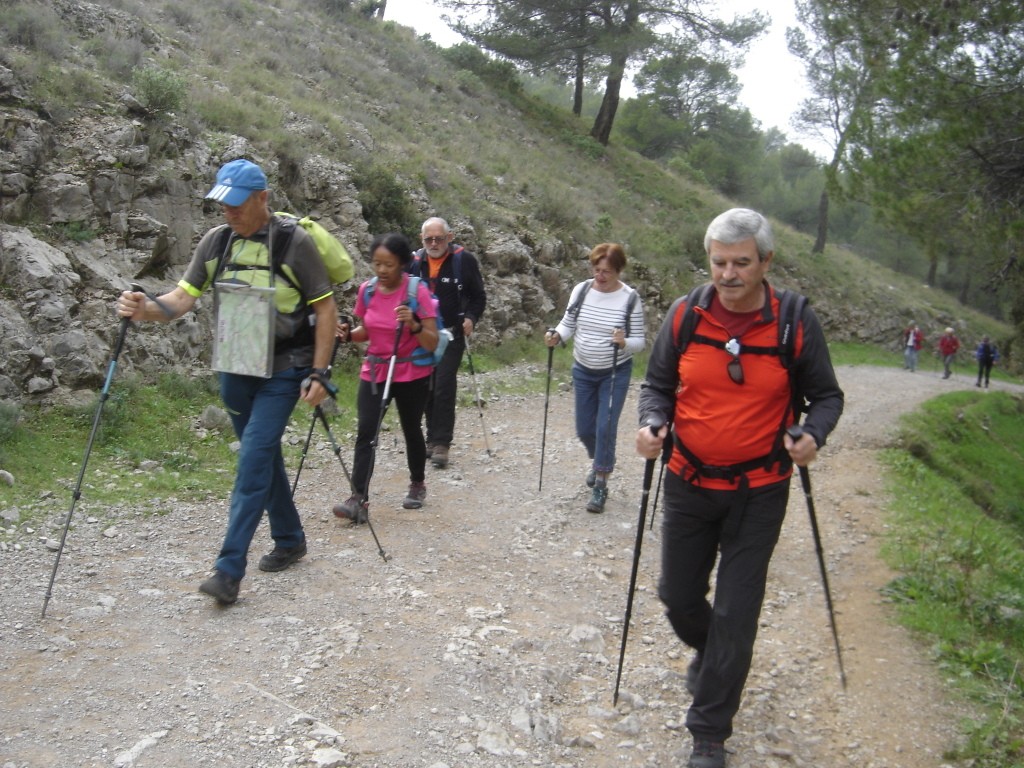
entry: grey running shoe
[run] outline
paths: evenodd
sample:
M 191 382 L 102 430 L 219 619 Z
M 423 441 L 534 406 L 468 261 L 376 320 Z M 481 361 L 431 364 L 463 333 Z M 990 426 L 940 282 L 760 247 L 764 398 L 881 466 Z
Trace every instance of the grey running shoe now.
M 449 447 L 442 445 L 434 445 L 430 455 L 432 464 L 436 468 L 442 469 L 447 467 L 449 462 Z
M 608 493 L 607 486 L 602 484 L 595 484 L 592 490 L 591 497 L 586 506 L 587 511 L 593 513 L 599 513 L 603 512 Z
M 424 499 L 426 498 L 427 490 L 424 482 L 411 482 L 406 497 L 403 501 L 402 506 L 405 509 L 418 509 L 422 508 Z
M 368 519 L 368 503 L 362 494 L 355 493 L 345 502 L 334 506 L 332 511 L 335 516 L 343 519 L 347 519 L 356 524 L 365 523 Z

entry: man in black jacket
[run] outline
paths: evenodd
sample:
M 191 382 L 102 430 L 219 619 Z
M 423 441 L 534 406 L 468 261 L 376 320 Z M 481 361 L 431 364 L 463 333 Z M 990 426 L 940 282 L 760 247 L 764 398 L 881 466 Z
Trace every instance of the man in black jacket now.
M 431 292 L 438 298 L 440 314 L 453 337 L 435 370 L 433 385 L 426 406 L 426 439 L 428 455 L 436 468 L 447 468 L 454 430 L 458 372 L 466 345 L 466 338 L 472 334 L 485 309 L 486 295 L 478 261 L 474 255 L 460 246 L 452 243 L 453 233 L 443 218 L 431 217 L 424 222 L 421 229 L 421 239 L 424 247 L 416 252 L 409 271 L 428 282 Z

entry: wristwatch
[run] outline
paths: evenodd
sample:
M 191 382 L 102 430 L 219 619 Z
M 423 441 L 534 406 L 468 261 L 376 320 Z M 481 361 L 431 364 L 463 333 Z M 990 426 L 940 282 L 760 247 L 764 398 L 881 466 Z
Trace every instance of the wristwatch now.
M 318 376 L 325 379 L 331 379 L 331 368 L 311 368 L 311 374 Z

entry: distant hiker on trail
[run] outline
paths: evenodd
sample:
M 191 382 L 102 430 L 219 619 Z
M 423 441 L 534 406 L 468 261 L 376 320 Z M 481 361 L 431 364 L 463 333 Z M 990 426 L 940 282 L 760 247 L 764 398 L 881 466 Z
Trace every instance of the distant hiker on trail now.
M 913 372 L 916 370 L 918 360 L 919 352 L 924 343 L 924 335 L 917 324 L 912 324 L 903 332 L 904 364 L 904 368 Z
M 976 350 L 975 355 L 978 362 L 978 377 L 976 386 L 981 388 L 984 379 L 984 387 L 988 389 L 991 371 L 994 365 L 999 359 L 999 353 L 996 344 L 990 340 L 990 336 L 984 335 Z
M 658 589 L 669 621 L 679 638 L 696 651 L 686 674 L 685 687 L 694 696 L 685 721 L 694 741 L 688 768 L 724 768 L 724 743 L 730 736 L 751 662 L 769 564 L 785 515 L 793 463 L 804 467 L 813 461 L 843 412 L 844 396 L 837 382 L 820 323 L 811 308 L 784 316 L 783 308 L 793 306 L 795 293 L 786 298 L 764 279 L 773 259 L 773 238 L 768 220 L 749 209 L 731 209 L 712 220 L 704 238 L 713 283 L 694 307 L 696 324 L 682 351 L 678 345 L 688 297 L 679 298 L 669 310 L 653 346 L 639 399 L 638 453 L 649 460 L 659 457 L 666 437 L 674 442 L 663 487 L 662 571 Z M 796 442 L 784 432 L 800 418 L 793 406 L 809 401 L 803 434 Z M 718 565 L 713 606 L 707 598 L 717 555 Z M 784 338 L 792 343 L 792 359 L 786 362 L 779 353 Z M 648 418 L 665 425 L 655 435 L 647 425 Z
M 960 346 L 959 340 L 956 336 L 952 327 L 947 327 L 938 342 L 938 350 L 942 357 L 944 369 L 943 379 L 950 378 L 952 371 L 952 365 L 956 354 Z
M 360 523 L 367 520 L 368 494 L 382 414 L 388 403 L 384 399 L 385 389 L 396 404 L 405 443 L 410 482 L 407 494 L 402 504 L 405 509 L 421 509 L 427 492 L 425 481 L 426 449 L 421 424 L 432 368 L 414 361 L 413 354 L 418 347 L 433 351 L 437 345 L 436 304 L 425 282 L 419 280 L 415 295 L 415 309 L 411 306 L 410 281 L 415 280 L 405 272 L 413 257 L 411 246 L 405 236 L 397 233 L 375 236 L 370 248 L 374 277 L 361 284 L 353 312 L 362 322 L 354 328 L 339 323 L 338 332 L 341 341 L 370 342 L 361 369 L 357 400 L 358 423 L 352 477 L 352 493 L 346 502 L 333 507 L 334 515 Z
M 214 347 L 214 369 L 220 371 L 220 393 L 241 444 L 227 519 L 227 530 L 211 576 L 198 589 L 223 604 L 235 603 L 246 570 L 248 549 L 265 509 L 275 547 L 258 562 L 261 571 L 283 571 L 307 553 L 306 537 L 289 488 L 280 441 L 298 399 L 315 408 L 327 396 L 337 312 L 329 275 L 313 240 L 302 228 L 273 214 L 268 206 L 267 179 L 260 167 L 241 158 L 223 165 L 207 198 L 220 203 L 227 225 L 213 228 L 202 238 L 177 288 L 154 299 L 140 292 L 124 291 L 117 300 L 117 313 L 134 321 L 153 320 L 166 322 L 182 317 L 212 285 L 218 329 Z
M 466 338 L 471 336 L 483 314 L 486 304 L 485 288 L 476 256 L 452 242 L 454 236 L 447 222 L 443 218 L 433 217 L 424 221 L 421 230 L 422 248 L 416 252 L 407 270 L 427 281 L 431 292 L 438 300 L 440 317 L 453 336 L 435 370 L 425 409 L 427 453 L 435 468 L 448 467 L 450 447 L 454 434 L 457 394 L 457 376 L 466 347 Z
M 546 333 L 545 340 L 549 348 L 574 337 L 572 377 L 575 396 L 575 429 L 592 463 L 585 482 L 593 490 L 585 509 L 594 513 L 603 512 L 608 493 L 608 478 L 614 468 L 618 422 L 630 385 L 634 356 L 645 347 L 644 311 L 638 293 L 619 279 L 627 261 L 623 247 L 615 243 L 603 243 L 594 247 L 589 256 L 593 277 L 576 285 L 571 294 L 565 314 L 556 328 Z

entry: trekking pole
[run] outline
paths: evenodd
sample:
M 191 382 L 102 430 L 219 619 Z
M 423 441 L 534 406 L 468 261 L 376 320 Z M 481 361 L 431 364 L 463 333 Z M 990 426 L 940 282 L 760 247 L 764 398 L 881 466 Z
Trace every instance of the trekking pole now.
M 554 348 L 550 346 L 548 347 L 547 370 L 547 374 L 545 394 L 544 414 L 542 434 L 541 455 L 538 488 L 539 493 L 542 487 L 544 463 L 549 402 Z M 548 328 L 546 334 L 555 333 L 555 328 Z
M 649 529 L 653 531 L 657 509 L 659 496 L 664 477 L 665 467 L 670 458 L 673 445 L 671 428 L 665 438 L 661 455 L 661 460 L 658 479 L 655 491 L 655 495 L 653 504 Z
M 611 437 L 615 388 L 616 372 L 618 358 L 620 351 L 619 345 L 611 341 L 613 348 L 613 356 L 608 403 L 608 410 L 606 428 L 606 441 L 610 441 Z
M 45 595 L 41 615 L 44 618 L 63 551 L 76 503 L 80 496 L 87 464 L 100 423 L 103 409 L 108 398 L 111 384 L 116 371 L 117 362 L 122 351 L 131 319 L 127 317 L 121 317 L 118 334 L 109 364 L 107 374 L 99 398 L 77 481 L 72 496 L 72 501 L 65 522 L 59 546 Z M 143 294 L 154 302 L 166 316 L 171 317 L 173 313 L 162 301 L 148 292 L 139 284 L 131 283 L 132 290 Z
M 108 366 L 106 378 L 95 411 L 90 434 L 82 461 L 76 485 L 73 491 L 71 505 L 67 514 L 59 546 L 45 595 L 41 616 L 45 618 L 47 606 L 52 593 L 52 589 L 60 560 L 64 548 L 74 509 L 80 494 L 88 461 L 99 426 L 103 409 L 109 395 L 109 389 L 115 373 L 118 359 L 123 347 L 128 329 L 132 321 L 127 317 L 122 317 L 112 356 Z
M 319 405 L 314 408 L 306 440 L 301 455 L 296 474 L 291 491 L 293 499 L 294 498 L 301 472 L 309 449 L 314 428 L 319 418 L 321 418 L 326 426 L 326 420 Z M 341 343 L 340 338 L 336 336 L 333 347 L 330 363 L 327 370 L 333 369 L 336 356 Z M 330 387 L 325 387 L 332 398 L 335 398 L 337 388 L 332 386 Z M 347 324 L 349 323 L 347 316 L 342 316 L 341 322 Z M 346 467 L 346 475 L 349 475 Z M 333 444 L 333 434 L 331 436 Z M 329 427 L 327 432 L 330 434 Z M 341 458 L 338 452 L 339 459 Z
M 837 659 L 842 687 L 846 690 L 846 677 L 843 664 L 839 639 L 823 550 L 813 501 L 809 471 L 806 466 L 798 467 L 802 487 L 807 505 L 814 542 L 822 580 L 828 613 Z M 792 439 L 797 440 L 804 434 L 802 427 L 796 424 L 787 429 L 787 433 Z
M 484 420 L 483 403 L 472 357 L 469 340 L 469 337 L 464 335 L 467 359 L 476 394 L 476 400 L 482 429 L 484 436 L 486 452 L 489 457 L 493 455 L 488 442 L 486 425 Z
M 633 600 L 637 576 L 649 496 L 656 459 L 646 459 L 644 469 L 642 491 L 634 549 L 634 553 L 626 606 L 613 699 L 613 707 L 617 704 L 625 651 L 632 611 Z M 661 429 L 665 422 L 661 414 L 651 414 L 646 421 L 646 426 L 654 433 Z

